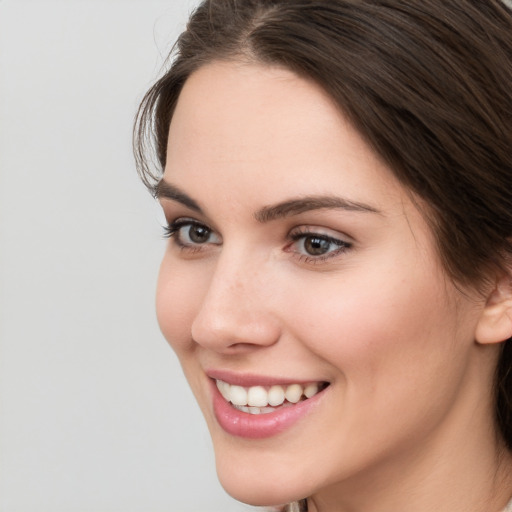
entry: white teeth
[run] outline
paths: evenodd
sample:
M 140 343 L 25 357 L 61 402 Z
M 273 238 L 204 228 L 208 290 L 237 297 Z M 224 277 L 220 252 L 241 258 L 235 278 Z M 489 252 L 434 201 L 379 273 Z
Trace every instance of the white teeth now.
M 274 385 L 269 389 L 268 394 L 268 404 L 275 407 L 280 405 L 284 402 L 285 398 L 285 394 L 282 386 Z
M 270 413 L 275 412 L 276 409 L 272 407 L 254 407 L 235 405 L 233 403 L 233 407 L 238 410 L 246 413 L 255 415 L 262 414 L 266 414 Z M 280 407 L 286 408 L 294 405 L 292 403 L 286 402 Z
M 263 414 L 275 411 L 274 407 L 285 406 L 290 406 L 300 401 L 304 395 L 305 399 L 313 397 L 319 392 L 319 383 L 310 383 L 304 387 L 299 384 L 292 384 L 285 387 L 278 385 L 274 385 L 267 389 L 262 386 L 254 386 L 247 388 L 237 385 L 233 385 L 217 379 L 216 384 L 219 391 L 226 401 L 231 402 L 237 409 L 250 414 Z
M 229 390 L 229 401 L 235 405 L 247 405 L 247 392 L 244 387 L 232 385 Z
M 307 385 L 304 390 L 304 395 L 308 398 L 310 398 L 317 394 L 319 390 L 318 384 L 314 383 Z
M 216 380 L 216 384 L 222 396 L 223 396 L 226 401 L 230 400 L 229 396 L 230 392 L 230 386 L 229 384 L 225 382 L 220 380 Z
M 298 384 L 293 384 L 288 386 L 285 392 L 285 396 L 288 401 L 293 403 L 297 403 L 300 399 L 302 397 L 303 391 L 303 387 Z
M 268 396 L 267 392 L 264 387 L 260 386 L 254 386 L 249 388 L 247 395 L 247 402 L 249 406 L 263 407 L 268 405 Z

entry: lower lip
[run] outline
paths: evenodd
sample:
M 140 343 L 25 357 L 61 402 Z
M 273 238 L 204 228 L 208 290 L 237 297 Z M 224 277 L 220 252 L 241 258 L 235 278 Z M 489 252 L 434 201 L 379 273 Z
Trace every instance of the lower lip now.
M 298 403 L 292 406 L 278 409 L 274 412 L 254 415 L 237 410 L 228 402 L 224 399 L 218 390 L 214 381 L 212 380 L 213 403 L 214 413 L 217 420 L 222 429 L 228 433 L 234 436 L 251 439 L 260 439 L 274 436 L 289 428 L 306 415 L 317 405 L 324 393 L 323 391 L 313 397 Z

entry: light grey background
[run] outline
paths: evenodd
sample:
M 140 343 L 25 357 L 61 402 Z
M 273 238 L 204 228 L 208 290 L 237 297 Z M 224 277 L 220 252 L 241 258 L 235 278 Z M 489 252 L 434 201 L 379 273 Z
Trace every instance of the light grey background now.
M 163 247 L 158 210 L 136 177 L 130 147 L 132 119 L 141 96 L 156 75 L 169 46 L 183 26 L 194 0 L 1 0 L 0 5 L 0 512 L 230 512 L 255 510 L 230 500 L 217 483 L 208 433 L 174 356 L 157 329 L 153 301 L 156 273 Z
M 209 436 L 174 355 L 157 328 L 154 312 L 154 286 L 163 245 L 159 211 L 136 177 L 131 154 L 131 125 L 138 102 L 160 68 L 164 54 L 183 26 L 193 0 L 54 0 L 4 0 L 0 2 L 0 512 L 231 512 L 251 509 L 228 498 L 217 483 Z

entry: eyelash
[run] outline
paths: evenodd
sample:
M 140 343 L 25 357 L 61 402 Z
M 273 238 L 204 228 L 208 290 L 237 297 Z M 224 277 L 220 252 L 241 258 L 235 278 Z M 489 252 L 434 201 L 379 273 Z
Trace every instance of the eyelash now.
M 297 228 L 297 230 L 289 235 L 290 239 L 295 243 L 301 240 L 305 243 L 308 238 L 314 239 L 334 245 L 339 247 L 337 249 L 316 256 L 312 255 L 295 253 L 301 262 L 314 264 L 323 262 L 346 252 L 352 248 L 352 243 L 324 234 L 305 228 Z M 292 245 L 291 243 L 288 248 Z
M 183 250 L 187 250 L 195 252 L 202 250 L 201 244 L 199 243 L 190 245 L 181 241 L 178 236 L 180 230 L 185 227 L 191 227 L 196 226 L 200 228 L 205 228 L 210 233 L 215 233 L 208 226 L 192 219 L 182 218 L 183 219 L 178 219 L 168 225 L 163 226 L 164 232 L 164 238 L 173 239 L 175 244 Z
M 292 253 L 301 262 L 311 264 L 321 263 L 348 251 L 352 248 L 352 243 L 303 227 L 294 229 L 289 235 L 289 239 L 293 242 L 286 246 L 285 251 Z M 181 250 L 185 250 L 194 253 L 203 250 L 203 246 L 209 242 L 193 244 L 188 244 L 181 241 L 177 235 L 182 228 L 196 226 L 208 230 L 208 235 L 216 233 L 206 225 L 193 219 L 182 218 L 171 222 L 168 226 L 163 226 L 164 232 L 164 238 L 172 238 L 174 242 Z M 302 240 L 305 242 L 308 238 L 315 239 L 320 242 L 327 243 L 339 247 L 324 254 L 314 255 L 302 254 L 297 251 L 292 250 L 293 245 Z

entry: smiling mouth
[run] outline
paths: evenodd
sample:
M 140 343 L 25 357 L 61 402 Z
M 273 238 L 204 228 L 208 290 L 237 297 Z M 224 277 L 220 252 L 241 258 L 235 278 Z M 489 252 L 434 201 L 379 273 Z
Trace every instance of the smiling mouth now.
M 306 384 L 272 385 L 274 386 L 257 386 L 245 387 L 237 385 L 232 385 L 224 381 L 216 379 L 216 384 L 221 396 L 236 409 L 243 412 L 254 415 L 271 413 L 283 408 L 289 407 L 313 397 L 328 386 L 329 382 L 314 382 Z

